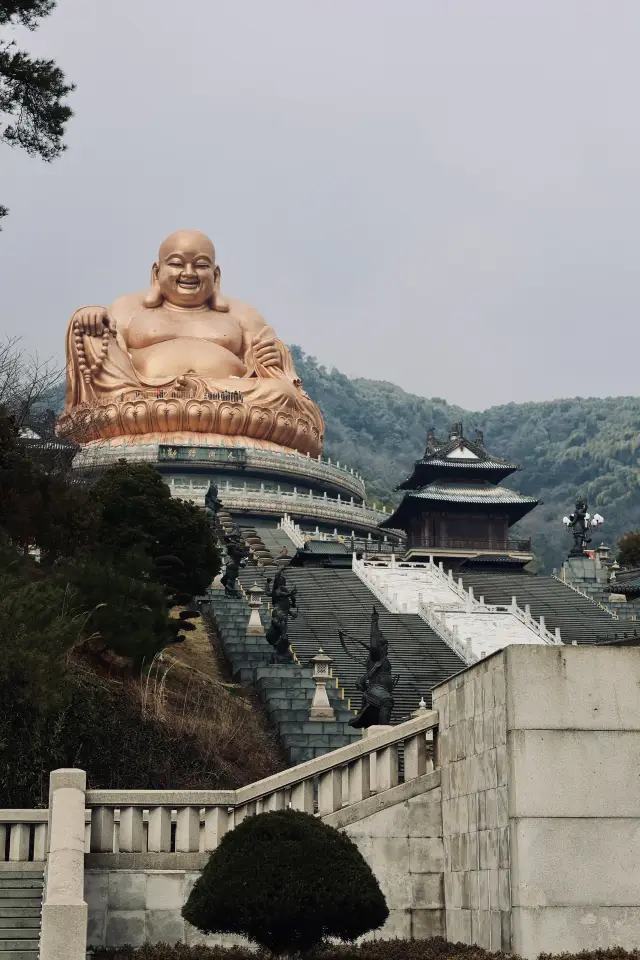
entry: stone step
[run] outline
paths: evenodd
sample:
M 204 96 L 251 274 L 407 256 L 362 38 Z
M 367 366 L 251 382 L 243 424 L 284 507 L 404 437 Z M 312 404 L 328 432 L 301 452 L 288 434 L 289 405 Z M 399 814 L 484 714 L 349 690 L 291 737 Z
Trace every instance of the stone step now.
M 0 896 L 0 909 L 9 909 L 24 908 L 40 910 L 42 902 L 42 896 L 32 897 L 22 897 L 17 895 L 10 897 L 4 897 Z M 16 891 L 11 892 L 16 893 Z
M 11 949 L 8 945 L 5 950 L 5 944 L 0 943 L 0 960 L 37 960 L 40 955 L 40 950 L 38 945 L 29 950 L 17 950 Z
M 294 710 L 302 710 L 306 709 L 306 703 L 310 706 L 313 699 L 313 694 L 310 690 L 301 689 L 293 685 L 290 687 L 264 689 L 260 688 L 256 688 L 259 698 L 264 705 L 270 712 L 277 709 Z M 282 707 L 281 702 L 282 701 L 289 706 Z
M 238 656 L 243 657 L 254 656 L 259 659 L 265 655 L 271 656 L 273 652 L 273 648 L 262 638 L 262 644 L 248 645 L 235 642 L 223 644 L 225 652 L 229 657 Z
M 9 907 L 11 908 L 0 907 L 0 926 L 8 926 L 10 920 L 16 920 L 21 918 L 32 919 L 37 919 L 39 924 L 41 913 L 41 905 L 39 902 L 38 905 L 27 907 Z
M 10 939 L 15 941 L 22 940 L 33 940 L 39 936 L 38 930 L 31 927 L 26 928 L 22 927 L 17 927 L 12 924 L 10 928 L 0 927 L 0 944 Z
M 319 734 L 316 736 L 299 734 L 301 735 L 288 734 L 283 739 L 287 747 L 311 747 L 309 748 L 322 747 L 325 753 L 340 746 L 347 745 L 344 742 L 344 737 L 340 736 L 332 737 L 327 734 Z M 333 740 L 338 741 L 338 743 L 332 743 Z
M 293 721 L 282 721 L 277 724 L 282 736 L 291 733 L 295 734 L 314 735 L 322 734 L 337 735 L 349 735 L 353 728 L 348 727 L 348 722 L 352 717 L 347 716 L 347 718 L 340 721 L 328 722 L 330 721 L 311 721 L 307 720 L 301 723 Z M 358 739 L 362 736 L 358 732 Z
M 38 889 L 42 890 L 43 886 L 43 878 L 41 875 L 38 877 L 22 877 L 19 875 L 8 876 L 0 873 L 0 889 L 12 889 L 16 888 L 25 889 Z
M 9 900 L 25 899 L 38 900 L 42 899 L 42 889 L 32 888 L 27 887 L 23 888 L 13 887 L 5 888 L 0 888 L 0 901 Z M 0 903 L 0 906 L 6 906 L 6 903 Z
M 32 936 L 36 936 L 30 932 L 35 929 L 39 929 L 41 924 L 41 920 L 40 916 L 31 917 L 9 918 L 0 916 L 0 943 L 2 938 L 7 936 L 7 931 L 14 931 L 23 930 L 29 932 Z M 23 933 L 17 934 L 16 932 L 15 937 L 23 937 Z
M 309 690 L 314 690 L 316 685 L 312 678 L 302 673 L 302 668 L 298 667 L 295 663 L 288 664 L 274 665 L 270 667 L 260 668 L 257 678 L 257 684 L 264 689 L 272 689 L 292 685 Z
M 19 871 L 13 868 L 13 864 L 0 861 L 0 876 L 4 879 L 13 879 L 17 878 L 22 879 L 38 879 L 43 882 L 44 870 L 36 867 L 32 870 Z
M 32 960 L 39 955 L 39 939 L 29 939 L 25 940 L 13 938 L 0 941 L 0 958 L 10 960 Z

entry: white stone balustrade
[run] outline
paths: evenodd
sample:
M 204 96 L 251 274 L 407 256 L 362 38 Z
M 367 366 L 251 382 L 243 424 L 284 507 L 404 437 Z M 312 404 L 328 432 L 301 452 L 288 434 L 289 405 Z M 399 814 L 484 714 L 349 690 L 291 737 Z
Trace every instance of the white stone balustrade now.
M 278 524 L 278 528 L 283 531 L 297 548 L 303 548 L 305 540 L 303 532 L 299 525 L 294 523 L 294 522 L 286 512 Z
M 17 810 L 0 810 L 0 862 L 21 863 L 42 863 L 46 860 L 47 842 L 48 810 Z
M 352 563 L 353 569 L 361 580 L 390 612 L 418 614 L 468 665 L 512 643 L 534 643 L 557 644 L 562 643 L 559 630 L 553 634 L 546 628 L 543 617 L 538 621 L 532 617 L 527 605 L 523 611 L 514 596 L 508 606 L 487 605 L 482 597 L 476 598 L 472 587 L 466 590 L 461 579 L 455 580 L 451 570 L 445 573 L 441 562 L 436 566 L 432 557 L 428 563 L 408 563 L 392 557 L 374 561 L 359 560 L 354 556 Z
M 290 474 L 294 477 L 307 477 L 316 481 L 328 483 L 358 497 L 365 497 L 365 484 L 359 474 L 344 464 L 333 464 L 330 459 L 312 458 L 307 455 L 246 448 L 243 452 L 243 463 L 246 467 L 283 474 Z M 74 462 L 74 467 L 90 467 L 115 462 L 121 458 L 137 462 L 157 462 L 159 458 L 159 443 L 123 443 L 119 439 L 100 443 L 97 447 L 80 450 Z M 182 464 L 205 463 L 213 469 L 224 469 L 226 464 L 222 461 L 209 457 L 210 449 L 203 434 L 201 438 L 203 442 L 187 444 L 196 454 L 191 458 L 183 460 L 177 458 L 173 461 L 163 459 L 164 466 L 172 463 L 177 472 Z
M 215 849 L 224 834 L 249 816 L 268 811 L 289 808 L 325 816 L 371 797 L 371 767 L 374 772 L 375 794 L 398 785 L 400 769 L 398 761 L 399 745 L 404 746 L 404 783 L 428 773 L 427 736 L 438 727 L 437 711 L 427 711 L 421 716 L 364 738 L 360 741 L 237 790 L 223 791 L 129 791 L 87 790 L 86 803 L 89 812 L 87 854 L 208 854 Z
M 294 510 L 307 517 L 353 524 L 354 528 L 365 529 L 377 532 L 379 525 L 385 517 L 385 513 L 369 507 L 365 504 L 350 503 L 341 499 L 298 492 L 258 490 L 229 484 L 220 489 L 220 497 L 226 509 L 231 511 L 258 510 L 268 514 L 281 514 Z M 197 488 L 188 485 L 182 486 L 176 482 L 171 485 L 171 492 L 176 496 L 191 500 L 202 505 L 208 484 Z

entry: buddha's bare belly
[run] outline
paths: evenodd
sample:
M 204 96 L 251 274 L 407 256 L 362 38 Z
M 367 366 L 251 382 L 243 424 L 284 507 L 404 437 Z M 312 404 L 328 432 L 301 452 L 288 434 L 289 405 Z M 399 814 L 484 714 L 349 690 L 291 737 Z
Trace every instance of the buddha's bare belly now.
M 233 376 L 242 377 L 247 372 L 244 363 L 229 350 L 211 341 L 197 338 L 176 337 L 175 339 L 165 340 L 142 348 L 130 350 L 131 359 L 135 369 L 141 377 L 154 379 L 176 377 L 191 373 L 201 377 L 224 378 Z

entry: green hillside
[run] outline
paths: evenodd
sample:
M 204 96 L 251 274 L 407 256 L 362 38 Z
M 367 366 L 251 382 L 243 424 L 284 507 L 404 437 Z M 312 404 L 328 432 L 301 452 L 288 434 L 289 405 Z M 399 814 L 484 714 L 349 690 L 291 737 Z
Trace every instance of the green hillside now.
M 423 453 L 427 429 L 433 425 L 442 434 L 451 423 L 462 419 L 468 436 L 477 428 L 484 430 L 488 450 L 520 464 L 522 470 L 506 481 L 506 485 L 544 501 L 513 530 L 531 537 L 541 565 L 548 571 L 561 563 L 571 543 L 560 520 L 570 511 L 577 493 L 587 493 L 591 508 L 603 514 L 606 524 L 597 537 L 614 547 L 617 537 L 629 529 L 640 528 L 640 397 L 560 399 L 541 403 L 507 404 L 474 413 L 440 399 L 415 396 L 390 383 L 359 378 L 351 379 L 334 369 L 328 370 L 296 346 L 291 349 L 305 389 L 321 407 L 326 425 L 325 455 L 357 468 L 367 480 L 369 498 L 392 504 L 398 501 L 393 487 L 406 475 L 413 461 Z M 61 410 L 64 400 L 62 390 L 56 392 L 56 407 Z M 455 394 L 455 382 L 451 383 L 451 395 Z
M 423 451 L 428 427 L 444 432 L 452 422 L 463 420 L 468 437 L 477 428 L 484 429 L 486 446 L 491 452 L 521 464 L 521 471 L 505 481 L 506 485 L 544 501 L 513 530 L 533 537 L 534 548 L 543 568 L 550 570 L 561 563 L 569 548 L 569 539 L 560 520 L 569 512 L 578 492 L 587 494 L 590 507 L 603 515 L 606 522 L 596 539 L 613 545 L 622 532 L 640 527 L 640 397 L 562 399 L 542 403 L 508 404 L 477 412 L 466 411 L 439 398 L 428 399 L 410 394 L 394 384 L 359 378 L 352 380 L 335 370 L 328 370 L 294 346 L 295 365 L 307 391 L 320 406 L 326 423 L 325 454 L 358 469 L 368 481 L 369 496 L 390 504 L 398 501 L 393 489 Z

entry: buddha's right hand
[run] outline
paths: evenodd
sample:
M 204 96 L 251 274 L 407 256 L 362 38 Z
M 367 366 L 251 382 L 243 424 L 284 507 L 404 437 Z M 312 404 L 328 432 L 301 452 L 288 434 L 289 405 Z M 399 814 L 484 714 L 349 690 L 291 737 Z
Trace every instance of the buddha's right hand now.
M 89 306 L 78 309 L 73 317 L 73 323 L 75 328 L 84 334 L 93 337 L 102 337 L 110 328 L 110 322 L 106 308 L 98 306 Z

